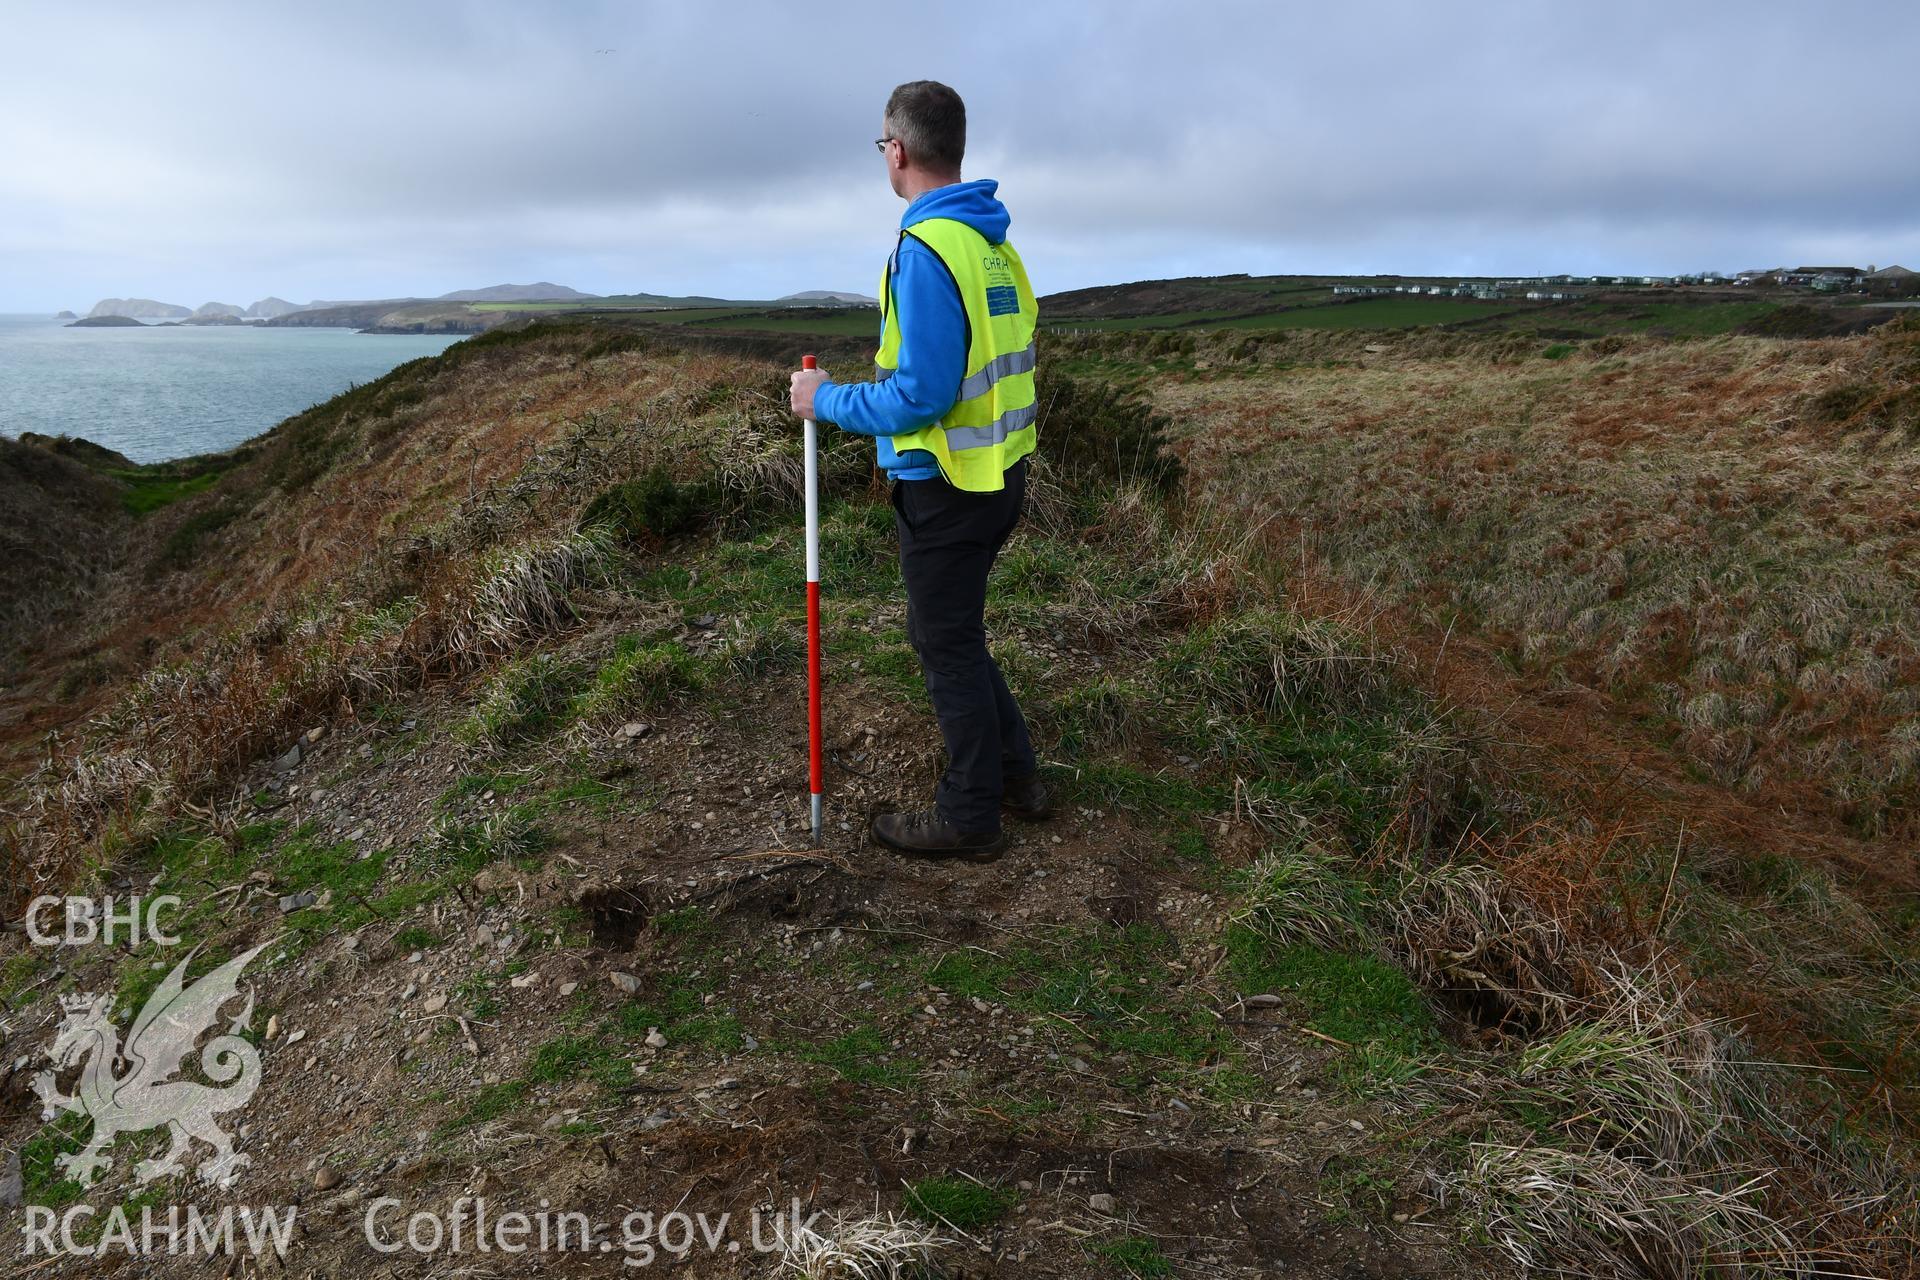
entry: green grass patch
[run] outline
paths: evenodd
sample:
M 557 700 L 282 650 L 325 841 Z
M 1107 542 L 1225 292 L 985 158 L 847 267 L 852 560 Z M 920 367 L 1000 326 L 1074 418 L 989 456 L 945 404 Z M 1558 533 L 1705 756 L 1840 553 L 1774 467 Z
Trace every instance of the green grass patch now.
M 581 1078 L 588 1078 L 609 1089 L 618 1088 L 632 1078 L 632 1068 L 621 1054 L 595 1037 L 575 1035 L 555 1037 L 541 1045 L 532 1056 L 527 1072 L 528 1079 L 537 1083 L 562 1083 Z
M 1150 771 L 1135 765 L 1102 759 L 1083 766 L 1069 775 L 1061 775 L 1062 789 L 1070 799 L 1093 806 L 1123 809 L 1134 813 L 1148 812 L 1176 818 L 1214 813 L 1224 807 L 1230 797 L 1222 787 L 1204 784 L 1173 770 Z
M 546 791 L 537 801 L 542 809 L 549 810 L 583 807 L 598 815 L 609 816 L 627 809 L 645 808 L 644 800 L 636 800 L 629 790 L 607 779 L 581 774 Z
M 23 1203 L 58 1208 L 79 1201 L 87 1191 L 79 1182 L 60 1173 L 55 1164 L 58 1157 L 79 1152 L 91 1137 L 93 1126 L 92 1119 L 70 1112 L 62 1112 L 56 1119 L 43 1127 L 22 1146 L 20 1153 Z
M 724 1054 L 739 1052 L 746 1038 L 738 1018 L 705 1002 L 714 984 L 709 979 L 698 979 L 678 974 L 666 974 L 655 980 L 647 999 L 622 1005 L 613 1017 L 612 1028 L 628 1038 L 640 1038 L 656 1027 L 672 1046 L 690 1046 Z
M 175 949 L 148 944 L 122 958 L 116 967 L 114 1008 L 116 1016 L 124 1019 L 136 1016 L 175 966 L 186 960 L 182 981 L 188 985 L 231 958 L 231 952 L 225 947 L 207 947 L 189 957 L 172 954 Z
M 570 714 L 578 720 L 607 719 L 643 710 L 656 710 L 678 697 L 704 689 L 712 679 L 708 664 L 675 639 L 654 640 L 632 635 L 620 638 L 610 659 L 595 673 L 587 687 L 574 698 Z
M 513 1112 L 525 1102 L 529 1087 L 525 1081 L 506 1081 L 497 1084 L 484 1086 L 470 1096 L 465 1107 L 457 1116 L 441 1125 L 436 1131 L 436 1137 L 445 1137 L 464 1129 L 488 1123 Z
M 509 796 L 535 780 L 531 775 L 518 773 L 489 772 L 464 775 L 442 793 L 437 802 L 438 807 L 443 810 L 454 808 L 461 800 L 481 798 L 490 792 L 497 796 Z
M 321 842 L 310 827 L 302 827 L 282 846 L 274 860 L 275 881 L 288 892 L 309 890 L 332 895 L 328 911 L 299 911 L 288 917 L 290 928 L 303 929 L 310 921 L 330 917 L 335 927 L 352 928 L 374 915 L 367 902 L 384 875 L 387 853 L 371 851 L 364 856 L 352 841 Z
M 122 495 L 122 505 L 133 515 L 142 516 L 209 488 L 219 480 L 220 470 L 209 470 L 193 475 L 147 471 L 114 470 L 108 473 L 125 482 L 128 487 Z
M 1234 1051 L 1231 1039 L 1192 993 L 1170 984 L 1168 963 L 1178 955 L 1173 939 L 1161 929 L 1138 924 L 1119 929 L 1060 930 L 1048 946 L 1024 944 L 1000 954 L 974 950 L 951 951 L 934 960 L 925 973 L 928 984 L 960 998 L 990 1000 L 1024 1012 L 1063 1019 L 1099 1050 L 1122 1056 L 1124 1080 L 1131 1086 L 1144 1086 L 1170 1073 L 1181 1074 L 1230 1060 Z
M 921 1068 L 918 1062 L 909 1058 L 898 1058 L 879 1032 L 871 1026 L 862 1026 L 841 1036 L 818 1043 L 788 1046 L 797 1058 L 829 1067 L 844 1079 L 858 1085 L 900 1089 L 908 1088 L 918 1080 Z
M 719 917 L 698 903 L 659 913 L 652 921 L 652 927 L 657 935 L 689 942 L 711 940 L 722 932 Z
M 564 712 L 586 682 L 585 671 L 550 654 L 538 653 L 505 665 L 484 688 L 471 714 L 457 731 L 462 740 L 500 750 L 541 736 L 561 723 Z
M 969 1232 L 989 1225 L 1005 1216 L 1016 1205 L 1014 1194 L 967 1179 L 954 1177 L 938 1177 L 919 1181 L 908 1186 L 904 1199 L 907 1212 L 931 1224 L 946 1224 Z
M 40 977 L 48 958 L 44 949 L 30 948 L 9 957 L 0 967 L 0 1003 L 6 1003 L 10 1008 L 26 989 Z
M 511 861 L 519 865 L 532 865 L 549 844 L 550 836 L 533 818 L 538 805 L 526 803 L 470 820 L 444 816 L 436 824 L 426 848 L 417 853 L 412 864 L 413 869 L 434 877 L 469 875 L 496 862 Z
M 1230 969 L 1242 991 L 1248 994 L 1270 992 L 1291 994 L 1303 1005 L 1307 1026 L 1352 1048 L 1354 1083 L 1392 1083 L 1407 1080 L 1420 1071 L 1422 1061 L 1441 1047 L 1431 1007 L 1403 971 L 1370 955 L 1322 949 L 1304 942 L 1276 948 L 1251 929 L 1233 925 L 1226 934 Z
M 1157 1242 L 1148 1237 L 1129 1236 L 1113 1240 L 1094 1242 L 1087 1245 L 1089 1253 L 1107 1263 L 1117 1272 L 1142 1280 L 1161 1280 L 1174 1274 L 1172 1265 L 1162 1252 Z
M 1740 326 L 1767 316 L 1778 309 L 1775 303 L 1763 302 L 1678 303 L 1661 302 L 1641 305 L 1614 304 L 1613 315 L 1606 317 L 1615 332 L 1656 332 L 1684 336 L 1714 336 L 1729 333 Z
M 454 993 L 461 1001 L 468 1014 L 477 1019 L 491 1019 L 499 1014 L 501 1007 L 499 991 L 501 981 L 507 975 L 503 972 L 490 972 L 482 970 L 471 974 L 456 987 Z

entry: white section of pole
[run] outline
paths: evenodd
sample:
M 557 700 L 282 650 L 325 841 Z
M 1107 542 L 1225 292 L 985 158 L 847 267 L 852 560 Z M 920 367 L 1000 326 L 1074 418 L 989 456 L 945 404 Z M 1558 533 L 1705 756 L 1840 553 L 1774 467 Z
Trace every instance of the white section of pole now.
M 805 544 L 806 548 L 806 581 L 813 583 L 819 583 L 817 426 L 813 419 L 804 419 Z
M 808 670 L 809 779 L 812 846 L 821 847 L 823 831 L 823 752 L 820 614 L 819 592 L 818 431 L 814 418 L 803 419 L 804 480 Z M 817 369 L 816 357 L 807 354 L 803 359 L 803 370 Z

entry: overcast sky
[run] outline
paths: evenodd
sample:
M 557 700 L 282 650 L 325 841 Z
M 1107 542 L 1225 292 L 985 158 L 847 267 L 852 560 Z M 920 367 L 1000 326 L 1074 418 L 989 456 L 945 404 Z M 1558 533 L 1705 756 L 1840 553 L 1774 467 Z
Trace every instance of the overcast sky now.
M 872 144 L 890 87 L 923 76 L 952 83 L 969 105 L 968 178 L 999 178 L 1018 244 L 1041 293 L 1099 283 L 1222 272 L 1663 272 L 1817 263 L 1920 265 L 1919 3 L 1704 3 L 1113 3 L 931 4 L 589 3 L 48 5 L 0 1 L 0 311 L 82 310 L 104 296 L 143 296 L 183 304 L 403 296 L 543 278 L 599 294 L 637 290 L 763 298 L 814 287 L 871 291 L 900 213 Z

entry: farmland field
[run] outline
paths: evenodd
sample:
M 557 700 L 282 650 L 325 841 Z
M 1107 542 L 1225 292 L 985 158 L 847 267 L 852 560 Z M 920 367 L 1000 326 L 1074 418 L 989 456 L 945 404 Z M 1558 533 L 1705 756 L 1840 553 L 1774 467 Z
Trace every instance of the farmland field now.
M 1450 325 L 1484 320 L 1524 309 L 1527 304 L 1445 298 L 1379 297 L 1325 306 L 1261 314 L 1222 321 L 1220 327 L 1239 329 L 1324 329 L 1333 330 L 1388 329 L 1428 325 Z
M 696 326 L 747 330 L 759 332 L 851 336 L 876 336 L 880 324 L 878 308 L 849 308 L 844 310 L 819 312 L 806 315 L 784 315 L 776 311 L 738 312 L 690 322 Z

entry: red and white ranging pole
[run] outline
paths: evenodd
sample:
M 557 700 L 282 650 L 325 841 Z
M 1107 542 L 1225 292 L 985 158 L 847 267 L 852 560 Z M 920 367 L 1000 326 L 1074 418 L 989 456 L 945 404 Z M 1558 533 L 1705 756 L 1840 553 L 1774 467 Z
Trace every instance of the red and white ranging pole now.
M 804 422 L 804 480 L 809 723 L 809 773 L 812 845 L 819 848 L 822 841 L 823 792 L 821 686 L 821 652 L 819 598 L 819 556 L 817 428 L 814 418 L 805 418 Z M 812 370 L 817 367 L 816 356 L 803 355 L 803 369 Z

